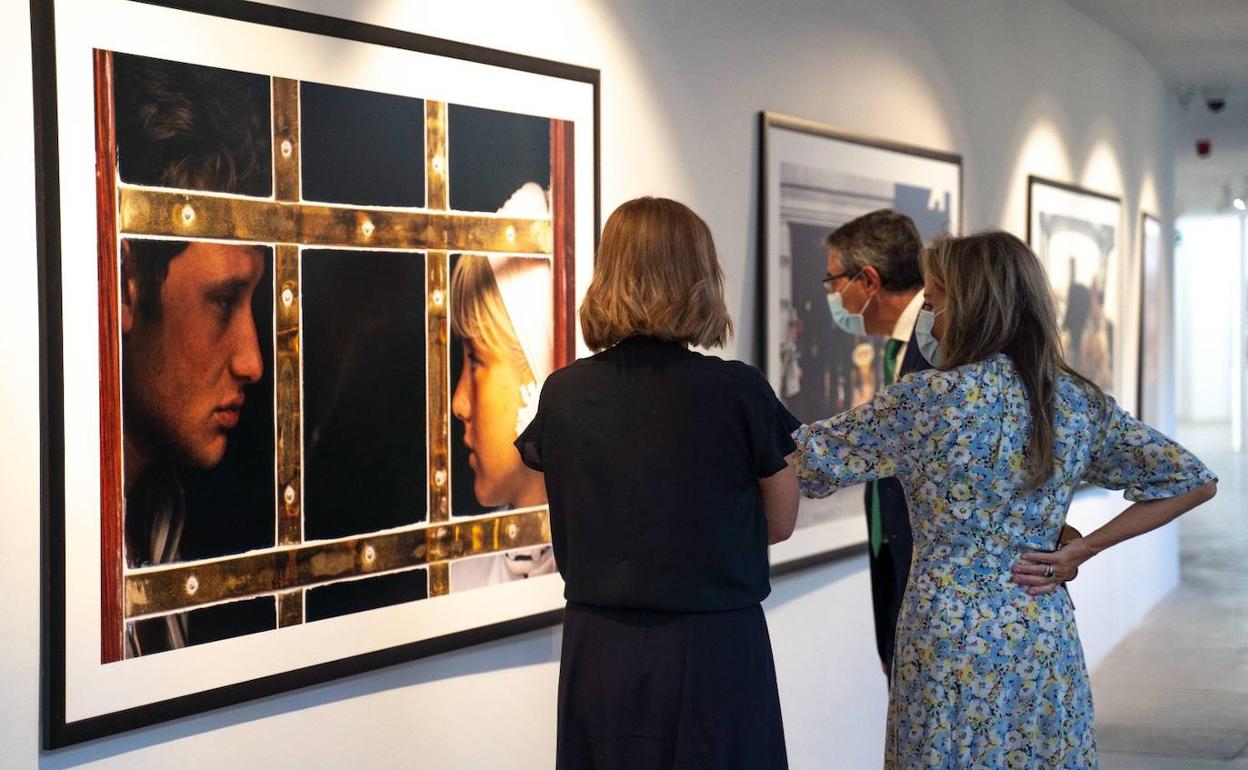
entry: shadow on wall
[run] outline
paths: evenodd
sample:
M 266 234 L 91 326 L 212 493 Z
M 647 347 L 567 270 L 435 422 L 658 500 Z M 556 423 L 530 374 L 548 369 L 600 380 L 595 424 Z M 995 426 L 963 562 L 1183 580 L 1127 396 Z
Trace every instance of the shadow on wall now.
M 40 755 L 39 768 L 46 770 L 67 769 L 211 732 L 390 691 L 438 682 L 558 662 L 561 639 L 560 627 L 555 627 L 422 659 L 348 678 L 238 705 Z
M 1015 139 L 1006 157 L 1014 158 L 1014 165 L 1006 175 L 983 174 L 978 181 L 985 201 L 998 200 L 1002 202 L 992 226 L 1001 226 L 1020 237 L 1025 238 L 1027 227 L 1027 179 L 1029 175 L 1038 175 L 1060 181 L 1078 181 L 1073 178 L 1073 166 L 1066 137 L 1070 135 L 1071 122 L 1060 101 L 1050 92 L 1035 94 L 1015 121 Z
M 1118 148 L 1125 146 L 1119 128 L 1107 116 L 1101 116 L 1092 125 L 1089 133 L 1090 147 L 1084 161 L 1080 178 L 1083 185 L 1091 189 L 1122 196 L 1124 207 L 1135 208 L 1136 201 L 1132 199 L 1133 189 L 1129 189 L 1123 177 L 1122 162 Z

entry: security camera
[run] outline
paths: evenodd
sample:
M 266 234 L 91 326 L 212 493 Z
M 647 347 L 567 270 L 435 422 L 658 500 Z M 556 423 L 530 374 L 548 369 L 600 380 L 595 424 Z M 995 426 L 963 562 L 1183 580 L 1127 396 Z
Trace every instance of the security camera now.
M 1223 91 L 1206 89 L 1203 92 L 1206 107 L 1210 113 L 1215 114 L 1223 112 L 1227 103 L 1226 96 Z

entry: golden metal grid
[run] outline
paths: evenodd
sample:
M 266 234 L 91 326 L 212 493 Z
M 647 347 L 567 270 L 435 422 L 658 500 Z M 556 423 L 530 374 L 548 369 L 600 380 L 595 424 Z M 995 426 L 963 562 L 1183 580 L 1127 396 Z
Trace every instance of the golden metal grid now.
M 235 241 L 255 243 L 281 243 L 308 246 L 419 251 L 433 249 L 480 252 L 551 255 L 553 248 L 553 229 L 550 219 L 527 219 L 472 213 L 290 202 L 179 191 L 119 184 L 120 209 L 119 226 L 126 235 L 147 235 L 173 239 Z

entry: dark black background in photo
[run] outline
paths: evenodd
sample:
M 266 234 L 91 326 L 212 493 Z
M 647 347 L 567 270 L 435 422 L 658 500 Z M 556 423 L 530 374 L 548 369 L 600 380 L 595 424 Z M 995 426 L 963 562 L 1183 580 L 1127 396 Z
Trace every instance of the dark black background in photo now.
M 302 197 L 306 200 L 376 206 L 422 207 L 425 200 L 424 100 L 362 90 L 304 82 L 301 86 Z
M 305 539 L 340 537 L 425 521 L 427 506 L 425 320 L 425 259 L 423 253 L 324 250 L 308 249 L 302 255 Z
M 186 619 L 187 645 L 192 646 L 259 632 L 277 629 L 275 597 L 267 596 L 248 600 L 229 602 L 182 613 Z M 144 656 L 168 651 L 164 618 L 154 618 L 134 622 Z
M 428 584 L 427 570 L 422 568 L 409 571 L 358 580 L 341 582 L 307 590 L 305 602 L 305 618 L 307 622 L 404 603 L 421 600 L 427 598 Z
M 264 371 L 258 383 L 244 388 L 245 401 L 238 425 L 229 435 L 226 453 L 221 463 L 209 470 L 183 469 L 179 471 L 186 497 L 187 514 L 180 555 L 185 560 L 216 557 L 274 545 L 276 493 L 274 478 L 275 437 L 274 430 L 273 262 L 272 249 L 265 247 L 264 272 L 253 296 L 252 306 Z
M 266 596 L 193 610 L 188 613 L 189 645 L 197 645 L 276 628 L 276 598 L 271 596 Z
M 223 146 L 231 150 L 236 164 L 231 185 L 222 184 L 220 179 L 195 185 L 195 189 L 263 197 L 272 195 L 271 114 L 270 80 L 267 76 L 119 53 L 113 53 L 114 68 L 118 169 L 121 180 L 131 184 L 153 186 L 179 186 L 171 179 L 161 177 L 168 174 L 173 161 L 195 156 L 197 148 L 188 146 L 181 135 L 162 141 L 149 141 L 156 132 L 151 123 L 165 121 L 176 126 L 177 110 L 167 106 L 190 102 L 185 119 L 190 123 L 188 134 L 200 137 L 207 143 L 202 149 L 210 155 Z M 152 104 L 166 106 L 155 121 L 150 111 Z M 238 151 L 245 143 L 247 152 Z
M 514 192 L 527 182 L 535 182 L 548 192 L 550 187 L 550 119 L 500 111 L 449 104 L 448 113 L 449 200 L 452 210 L 493 212 L 500 208 Z

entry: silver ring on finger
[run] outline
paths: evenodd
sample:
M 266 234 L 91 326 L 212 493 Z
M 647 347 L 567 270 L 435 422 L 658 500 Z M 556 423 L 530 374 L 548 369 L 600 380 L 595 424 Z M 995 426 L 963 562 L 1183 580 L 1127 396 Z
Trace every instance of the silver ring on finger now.
M 1054 575 L 1054 569 L 1052 564 L 1046 564 L 1044 576 L 1046 578 L 1052 578 Z

